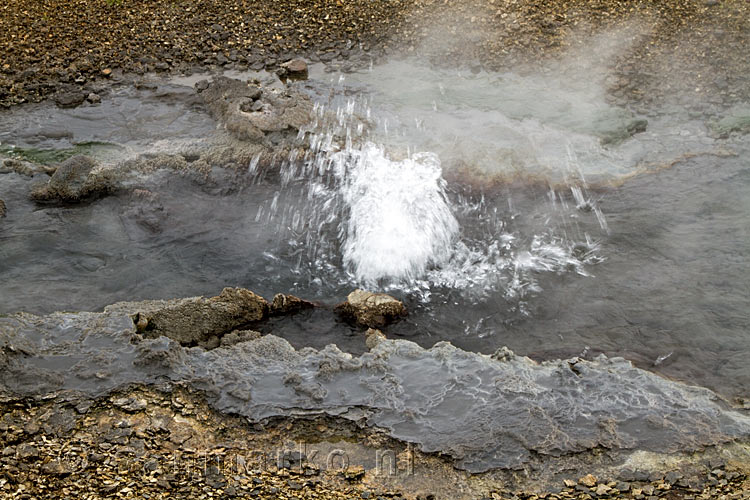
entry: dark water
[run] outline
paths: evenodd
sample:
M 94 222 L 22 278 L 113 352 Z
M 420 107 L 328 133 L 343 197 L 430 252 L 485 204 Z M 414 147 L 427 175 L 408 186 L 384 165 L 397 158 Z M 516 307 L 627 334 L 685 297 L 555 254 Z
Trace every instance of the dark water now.
M 606 216 L 612 233 L 599 241 L 603 262 L 589 267 L 592 277 L 546 273 L 538 277 L 542 292 L 528 300 L 528 316 L 498 311 L 497 300 L 473 305 L 470 315 L 463 313 L 469 305 L 463 302 L 442 305 L 439 315 L 424 311 L 430 320 L 412 318 L 392 329 L 405 337 L 447 339 L 464 348 L 486 351 L 499 344 L 539 359 L 601 353 L 621 355 L 641 366 L 683 380 L 706 385 L 719 392 L 747 397 L 750 377 L 746 360 L 750 354 L 750 264 L 748 260 L 750 207 L 750 167 L 744 157 L 720 158 L 708 156 L 691 159 L 669 170 L 633 179 L 620 188 L 599 192 L 599 204 Z M 499 310 L 508 309 L 501 300 Z
M 567 137 L 583 172 L 608 160 L 618 167 L 598 173 L 600 182 L 583 193 L 597 210 L 580 207 L 569 187 L 525 179 L 498 185 L 453 181 L 446 187 L 464 246 L 449 263 L 416 280 L 378 284 L 408 304 L 409 318 L 385 329 L 389 337 L 406 338 L 427 347 L 442 339 L 466 350 L 489 353 L 503 345 L 538 360 L 605 354 L 622 356 L 645 368 L 731 396 L 750 397 L 750 266 L 748 262 L 750 207 L 750 169 L 747 139 L 740 136 L 721 141 L 710 138 L 701 124 L 678 113 L 655 118 L 652 133 L 609 149 L 600 147 L 584 127 L 544 116 L 520 117 L 503 118 L 523 125 L 527 139 L 543 130 L 545 142 Z M 293 293 L 321 304 L 321 309 L 278 320 L 259 328 L 287 338 L 294 345 L 320 347 L 331 343 L 356 354 L 365 350 L 361 331 L 338 322 L 330 309 L 360 283 L 343 265 L 337 227 L 314 228 L 319 238 L 311 247 L 310 232 L 291 222 L 295 215 L 307 217 L 306 184 L 241 176 L 222 186 L 200 184 L 176 174 L 162 173 L 137 180 L 116 195 L 80 206 L 38 207 L 25 199 L 33 180 L 9 173 L 0 176 L 0 197 L 8 203 L 8 216 L 0 221 L 0 313 L 23 311 L 41 314 L 59 310 L 98 310 L 116 301 L 214 294 L 226 286 L 245 286 L 269 298 L 276 292 Z M 73 128 L 74 139 L 110 141 L 135 150 L 149 150 L 151 133 L 163 141 L 202 141 L 215 126 L 185 89 L 166 93 L 125 94 L 100 108 L 108 118 L 88 123 L 94 108 L 77 112 L 84 117 Z M 5 113 L 2 141 L 29 147 L 29 131 L 45 119 L 62 128 L 66 112 L 42 106 L 22 117 L 23 109 Z M 669 168 L 621 181 L 644 157 L 675 158 L 700 146 L 708 152 L 721 148 L 736 151 L 734 157 L 703 154 L 677 162 Z M 467 105 L 480 110 L 485 122 L 500 111 L 463 101 L 444 113 L 459 116 L 459 128 L 476 117 Z M 556 153 L 556 147 L 535 147 L 533 162 L 525 146 L 513 151 L 529 169 Z M 412 138 L 418 146 L 440 126 L 443 138 L 456 131 L 438 119 L 421 126 Z M 502 132 L 483 130 L 470 150 L 476 153 Z M 152 104 L 133 122 L 126 111 L 143 99 Z M 379 138 L 404 144 L 410 137 L 390 131 Z M 455 147 L 442 164 L 447 171 L 456 166 Z M 68 148 L 69 136 L 42 145 Z M 386 116 L 399 106 L 385 99 Z M 592 107 L 576 121 L 591 121 Z M 476 162 L 485 164 L 491 156 L 486 150 Z M 165 111 L 178 106 L 183 111 L 171 117 Z M 26 124 L 22 134 L 12 124 Z M 556 183 L 568 174 L 549 178 Z

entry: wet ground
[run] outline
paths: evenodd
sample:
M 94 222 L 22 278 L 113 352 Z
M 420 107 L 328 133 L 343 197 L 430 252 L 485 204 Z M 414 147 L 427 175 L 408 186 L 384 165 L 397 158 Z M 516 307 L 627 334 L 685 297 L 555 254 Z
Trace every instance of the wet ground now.
M 313 67 L 311 83 L 301 84 L 327 109 L 344 109 L 343 130 L 375 142 L 377 155 L 375 185 L 427 186 L 447 201 L 451 216 L 437 210 L 436 228 L 454 218 L 458 228 L 447 230 L 448 243 L 422 239 L 400 247 L 393 260 L 414 258 L 400 251 L 427 243 L 429 252 L 445 253 L 414 272 L 384 279 L 356 274 L 356 256 L 366 254 L 375 241 L 402 241 L 415 222 L 403 219 L 407 233 L 394 232 L 394 223 L 376 226 L 376 240 L 341 236 L 353 227 L 352 204 L 346 201 L 346 182 L 308 175 L 294 163 L 281 167 L 282 176 L 259 174 L 252 169 L 204 182 L 166 171 L 133 179 L 116 195 L 79 206 L 37 206 L 25 197 L 36 178 L 4 173 L 0 196 L 9 207 L 2 224 L 0 312 L 48 313 L 57 310 L 96 310 L 117 301 L 217 293 L 225 285 L 245 286 L 268 297 L 283 290 L 331 307 L 356 286 L 379 287 L 407 301 L 410 317 L 386 330 L 389 336 L 407 338 L 428 347 L 442 339 L 467 350 L 491 353 L 502 345 L 539 360 L 605 354 L 622 356 L 647 369 L 710 388 L 728 396 L 746 398 L 750 372 L 743 361 L 748 354 L 747 259 L 748 186 L 747 137 L 735 132 L 719 139 L 716 124 L 733 112 L 717 106 L 699 115 L 678 106 L 655 107 L 643 115 L 607 103 L 600 72 L 592 65 L 586 78 L 551 73 L 526 75 L 429 70 L 404 61 L 349 75 L 329 74 Z M 48 102 L 6 112 L 0 133 L 4 153 L 41 161 L 84 150 L 109 163 L 134 154 L 172 152 L 205 142 L 216 126 L 192 91 L 178 83 L 195 83 L 192 79 L 157 86 L 115 87 L 100 105 L 61 111 Z M 357 354 L 366 349 L 360 332 L 342 323 L 325 307 L 257 327 L 286 337 L 296 346 L 322 347 L 330 342 Z M 418 151 L 435 153 L 447 185 L 423 169 L 424 178 L 400 177 L 396 161 Z M 414 187 L 389 195 L 408 210 L 432 210 L 436 207 L 410 204 Z M 374 130 L 361 130 L 353 123 L 369 114 Z M 636 121 L 648 119 L 645 132 L 628 128 Z M 311 137 L 326 136 L 322 124 Z

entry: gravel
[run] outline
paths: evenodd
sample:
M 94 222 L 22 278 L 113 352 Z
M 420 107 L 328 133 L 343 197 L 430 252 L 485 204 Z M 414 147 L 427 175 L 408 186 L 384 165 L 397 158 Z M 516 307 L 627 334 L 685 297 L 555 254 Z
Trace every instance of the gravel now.
M 150 498 L 339 499 L 519 499 L 701 499 L 725 498 L 735 500 L 750 498 L 747 464 L 739 467 L 712 460 L 706 463 L 704 474 L 689 476 L 676 471 L 655 478 L 640 471 L 622 472 L 620 478 L 604 478 L 582 473 L 561 480 L 558 488 L 534 492 L 506 488 L 506 484 L 491 475 L 468 475 L 440 465 L 445 460 L 413 451 L 414 476 L 400 485 L 396 480 L 378 481 L 372 462 L 358 465 L 356 453 L 348 467 L 325 468 L 322 457 L 294 451 L 274 455 L 273 451 L 311 435 L 322 441 L 358 443 L 368 454 L 376 449 L 406 449 L 405 445 L 382 440 L 377 433 L 333 418 L 282 419 L 260 424 L 213 411 L 201 395 L 175 386 L 162 391 L 153 388 L 135 387 L 95 400 L 83 400 L 72 394 L 51 395 L 40 400 L 5 398 L 0 404 L 0 498 Z
M 750 98 L 750 58 L 744 57 L 750 42 L 750 2 L 739 0 L 708 2 L 704 0 L 556 0 L 545 2 L 511 0 L 204 0 L 186 3 L 156 0 L 16 0 L 0 6 L 0 107 L 40 100 L 67 86 L 88 87 L 92 81 L 116 77 L 119 70 L 133 73 L 156 72 L 185 72 L 200 68 L 272 69 L 298 56 L 336 66 L 357 67 L 391 54 L 412 54 L 439 64 L 465 66 L 473 70 L 505 68 L 540 62 L 577 46 L 596 56 L 598 46 L 590 37 L 602 31 L 637 27 L 626 35 L 629 46 L 608 62 L 614 70 L 610 88 L 614 100 L 654 102 L 679 92 L 692 92 L 686 102 L 695 102 L 695 96 L 729 102 Z

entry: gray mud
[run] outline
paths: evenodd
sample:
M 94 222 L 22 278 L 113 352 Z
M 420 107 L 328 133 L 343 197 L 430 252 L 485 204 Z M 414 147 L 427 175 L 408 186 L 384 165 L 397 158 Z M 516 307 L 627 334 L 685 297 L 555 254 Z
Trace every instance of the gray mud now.
M 712 391 L 672 382 L 638 368 L 621 358 L 572 359 L 539 364 L 501 349 L 494 357 L 463 351 L 445 342 L 426 350 L 409 341 L 382 340 L 361 356 L 348 355 L 332 345 L 320 350 L 309 348 L 295 350 L 287 341 L 269 334 L 257 340 L 207 351 L 201 348 L 184 348 L 168 338 L 144 339 L 136 334 L 131 315 L 146 306 L 134 302 L 111 305 L 102 313 L 57 313 L 46 316 L 19 314 L 0 318 L 2 345 L 0 381 L 7 390 L 20 395 L 38 395 L 67 388 L 95 397 L 131 383 L 183 382 L 206 393 L 217 409 L 259 420 L 277 416 L 327 414 L 365 421 L 386 430 L 392 437 L 417 444 L 426 452 L 438 451 L 454 458 L 458 466 L 474 472 L 500 467 L 517 469 L 538 456 L 551 457 L 603 448 L 615 451 L 644 450 L 664 453 L 689 451 L 750 436 L 750 417 L 729 408 Z
M 148 151 L 172 151 L 190 142 L 204 139 L 211 134 L 216 127 L 215 121 L 207 114 L 204 103 L 196 93 L 188 87 L 159 82 L 142 84 L 113 86 L 108 88 L 100 103 L 95 105 L 87 104 L 71 109 L 60 109 L 50 101 L 24 106 L 20 112 L 3 112 L 3 118 L 0 122 L 0 147 L 4 153 L 16 153 L 28 156 L 32 159 L 44 159 L 43 151 L 66 150 L 88 145 L 88 149 L 100 152 L 106 157 L 107 147 L 132 154 Z

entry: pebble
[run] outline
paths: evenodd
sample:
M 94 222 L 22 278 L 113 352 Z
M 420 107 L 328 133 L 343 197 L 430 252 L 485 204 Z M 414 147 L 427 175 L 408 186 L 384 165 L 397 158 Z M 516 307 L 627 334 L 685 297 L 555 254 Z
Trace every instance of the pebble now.
M 590 488 L 595 486 L 597 482 L 597 478 L 594 476 L 590 474 L 587 475 L 580 478 L 579 479 L 579 484 L 583 485 Z

